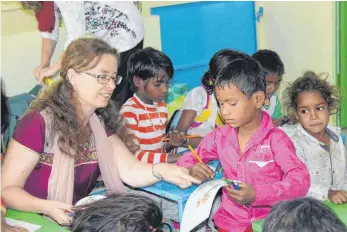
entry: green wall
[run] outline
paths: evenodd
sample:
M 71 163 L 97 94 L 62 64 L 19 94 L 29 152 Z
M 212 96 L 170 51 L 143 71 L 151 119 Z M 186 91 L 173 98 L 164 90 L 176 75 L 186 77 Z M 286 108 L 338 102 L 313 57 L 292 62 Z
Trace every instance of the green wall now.
M 339 83 L 341 90 L 341 127 L 346 129 L 347 125 L 347 2 L 345 1 L 341 1 L 340 4 L 340 79 L 339 77 L 340 83 Z

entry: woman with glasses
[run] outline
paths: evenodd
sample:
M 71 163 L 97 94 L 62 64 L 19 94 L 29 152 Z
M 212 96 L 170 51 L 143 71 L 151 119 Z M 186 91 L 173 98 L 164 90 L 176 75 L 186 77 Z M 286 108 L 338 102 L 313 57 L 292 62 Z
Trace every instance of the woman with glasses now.
M 135 148 L 126 131 L 121 124 L 122 119 L 110 98 L 116 86 L 122 79 L 117 75 L 118 57 L 116 50 L 102 40 L 89 38 L 75 40 L 68 47 L 62 59 L 61 81 L 56 83 L 39 97 L 32 105 L 29 111 L 20 121 L 9 145 L 3 168 L 2 179 L 2 196 L 7 206 L 22 211 L 35 212 L 49 216 L 62 225 L 68 225 L 71 221 L 69 214 L 72 210 L 72 205 L 92 191 L 97 179 L 101 175 L 108 191 L 125 192 L 124 183 L 134 187 L 149 186 L 162 179 L 184 188 L 188 187 L 193 183 L 200 183 L 189 175 L 187 169 L 164 163 L 155 165 L 143 163 L 137 160 L 131 152 Z

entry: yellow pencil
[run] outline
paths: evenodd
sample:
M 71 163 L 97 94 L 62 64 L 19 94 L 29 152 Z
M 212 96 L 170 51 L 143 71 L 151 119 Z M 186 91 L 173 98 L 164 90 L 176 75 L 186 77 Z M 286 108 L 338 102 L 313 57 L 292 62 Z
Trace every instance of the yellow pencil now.
M 188 147 L 194 156 L 198 161 L 199 163 L 203 163 L 203 162 L 196 152 L 191 146 L 192 145 L 188 145 Z M 213 173 L 210 177 L 212 180 L 214 177 Z
M 191 151 L 195 158 L 201 163 L 203 163 L 201 159 L 196 152 L 191 146 L 192 145 L 188 145 L 188 147 Z

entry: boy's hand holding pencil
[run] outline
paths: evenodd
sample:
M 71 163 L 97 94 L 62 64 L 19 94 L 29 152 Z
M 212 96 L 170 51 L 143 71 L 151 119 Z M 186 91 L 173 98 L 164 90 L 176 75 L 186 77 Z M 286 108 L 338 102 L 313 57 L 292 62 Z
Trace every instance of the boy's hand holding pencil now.
M 189 168 L 188 167 L 189 173 L 190 175 L 202 181 L 206 180 L 207 179 L 213 179 L 214 177 L 214 170 L 213 170 L 207 165 L 203 163 L 201 159 L 193 148 L 189 145 L 188 146 L 192 153 L 195 158 L 197 159 L 198 163 L 193 166 Z

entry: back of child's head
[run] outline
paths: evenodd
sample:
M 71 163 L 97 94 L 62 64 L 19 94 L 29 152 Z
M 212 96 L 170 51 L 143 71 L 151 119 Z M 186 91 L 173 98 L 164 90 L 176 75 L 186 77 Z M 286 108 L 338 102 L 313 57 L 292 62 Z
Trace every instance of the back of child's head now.
M 214 54 L 209 63 L 209 70 L 206 72 L 204 74 L 201 81 L 203 86 L 205 87 L 209 94 L 213 93 L 214 86 L 216 78 L 219 72 L 225 68 L 229 63 L 238 58 L 246 57 L 247 55 L 243 53 L 234 50 L 228 49 L 223 49 Z
M 326 102 L 329 108 L 329 113 L 332 114 L 336 113 L 339 109 L 339 92 L 336 86 L 329 84 L 327 80 L 327 75 L 323 73 L 318 75 L 311 71 L 307 71 L 302 76 L 297 79 L 285 89 L 283 95 L 284 105 L 286 109 L 286 113 L 292 120 L 296 120 L 298 103 L 299 95 L 304 92 L 319 92 Z
M 347 231 L 346 227 L 337 216 L 333 213 L 331 209 L 322 202 L 312 198 L 302 198 L 293 200 L 281 202 L 275 205 L 266 219 L 263 226 L 263 232 L 345 232 Z
M 265 72 L 265 74 L 275 73 L 276 74 L 280 77 L 282 77 L 284 73 L 284 65 L 282 61 L 277 53 L 271 50 L 270 50 L 262 49 L 264 50 L 260 50 L 253 54 L 252 57 L 258 61 L 261 65 Z
M 162 52 L 150 47 L 138 50 L 130 55 L 127 62 L 127 76 L 129 79 L 130 85 L 132 90 L 135 91 L 137 90 L 132 78 L 137 77 L 145 81 L 154 78 L 158 78 L 160 70 L 164 71 L 171 80 L 174 74 L 174 70 L 172 62 L 168 56 Z
M 84 205 L 77 207 L 73 219 L 71 230 L 75 232 L 107 232 L 111 231 L 124 232 L 149 232 L 154 231 L 158 232 L 162 231 L 162 212 L 158 205 L 152 200 L 143 196 L 132 194 L 114 194 L 104 199 L 95 202 L 88 205 Z
M 264 76 L 264 72 L 262 68 L 259 63 L 254 59 L 248 56 L 236 59 L 226 66 L 217 76 L 215 86 L 222 89 L 226 86 L 234 85 L 249 98 L 257 91 L 261 91 L 265 93 L 266 85 Z

